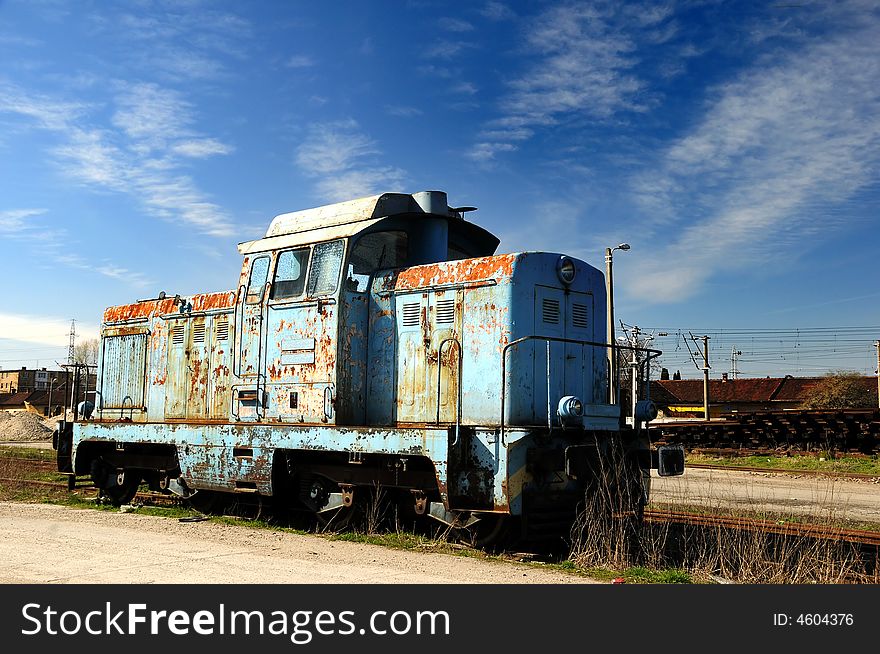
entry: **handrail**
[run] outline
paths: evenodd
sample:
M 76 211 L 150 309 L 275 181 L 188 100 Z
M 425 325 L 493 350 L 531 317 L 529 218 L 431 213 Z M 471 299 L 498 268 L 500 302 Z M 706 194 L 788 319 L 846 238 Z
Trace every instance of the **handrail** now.
M 457 394 L 456 403 L 456 425 L 455 438 L 452 445 L 456 446 L 459 440 L 461 417 L 462 391 L 463 350 L 460 342 L 454 337 L 447 337 L 438 346 L 437 400 L 436 423 L 440 424 L 440 407 L 442 367 L 442 354 L 444 346 L 448 343 L 454 343 L 458 350 L 458 375 L 456 381 Z
M 130 395 L 126 395 L 123 399 L 121 404 L 120 411 L 120 420 L 124 419 L 125 403 L 128 399 L 131 403 L 129 419 L 131 421 L 133 421 L 133 414 L 134 406 L 133 399 Z
M 510 348 L 531 340 L 542 340 L 547 342 L 548 362 L 548 424 L 552 422 L 549 385 L 550 342 L 605 348 L 612 348 L 612 355 L 616 349 L 633 350 L 649 353 L 642 365 L 646 365 L 649 361 L 662 355 L 662 351 L 649 348 L 642 348 L 631 346 L 600 342 L 580 340 L 548 336 L 531 335 L 516 339 L 505 345 L 502 350 L 501 389 L 501 411 L 500 420 L 501 444 L 506 446 L 505 435 L 505 400 L 507 393 L 507 379 L 506 375 L 507 367 L 507 353 Z M 609 378 L 609 384 L 618 382 Z
M 240 368 L 236 369 L 236 353 L 241 349 L 241 337 L 243 329 L 244 302 L 240 302 L 242 295 L 242 291 L 245 287 L 243 284 L 239 286 L 236 297 L 235 309 L 233 319 L 233 326 L 234 332 L 232 352 L 232 370 L 234 375 L 240 378 Z M 238 321 L 239 311 L 239 307 L 241 307 L 241 322 Z M 241 362 L 240 351 L 238 361 L 240 367 Z

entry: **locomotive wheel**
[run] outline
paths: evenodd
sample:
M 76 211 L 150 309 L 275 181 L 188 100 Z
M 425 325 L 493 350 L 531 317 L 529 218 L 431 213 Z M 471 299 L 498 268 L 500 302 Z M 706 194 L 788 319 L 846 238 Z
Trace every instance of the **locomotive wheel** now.
M 120 506 L 129 503 L 135 496 L 141 481 L 141 476 L 139 472 L 131 470 L 125 470 L 119 471 L 105 462 L 101 459 L 94 459 L 91 464 L 91 477 L 94 484 L 99 490 L 101 496 L 108 498 L 114 506 Z
M 490 548 L 500 546 L 506 542 L 512 521 L 509 515 L 501 514 L 489 514 L 484 516 L 475 524 L 466 530 L 470 537 L 470 541 L 472 545 L 478 548 Z
M 128 470 L 123 473 L 123 483 L 104 487 L 100 487 L 102 495 L 107 497 L 114 506 L 119 506 L 130 503 L 134 498 L 140 485 L 141 477 L 137 472 Z
M 356 501 L 349 507 L 342 506 L 337 509 L 323 512 L 317 513 L 315 515 L 320 531 L 343 531 L 356 528 L 363 518 L 363 511 L 360 503 Z
M 218 502 L 220 498 L 219 493 L 205 490 L 198 490 L 194 493 L 186 498 L 190 507 L 201 513 L 207 514 L 216 509 Z

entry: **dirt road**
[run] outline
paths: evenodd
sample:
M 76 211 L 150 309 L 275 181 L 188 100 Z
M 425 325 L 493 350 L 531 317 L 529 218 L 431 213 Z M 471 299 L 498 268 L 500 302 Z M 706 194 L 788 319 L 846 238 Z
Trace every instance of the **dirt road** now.
M 782 513 L 813 514 L 824 518 L 847 519 L 880 523 L 880 484 L 871 481 L 809 476 L 688 468 L 683 476 L 667 478 L 652 477 L 651 501 L 775 511 Z
M 181 523 L 174 519 L 109 512 L 71 509 L 61 506 L 0 502 L 0 583 L 431 583 L 593 583 L 590 579 L 522 564 L 479 560 L 442 554 L 399 551 L 368 544 L 333 541 L 324 538 L 206 522 Z

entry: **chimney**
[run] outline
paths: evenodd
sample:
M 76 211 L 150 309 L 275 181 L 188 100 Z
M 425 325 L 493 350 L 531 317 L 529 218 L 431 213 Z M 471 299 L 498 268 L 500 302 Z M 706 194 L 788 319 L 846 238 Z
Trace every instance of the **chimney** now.
M 724 372 L 721 376 L 721 381 L 723 382 L 727 382 L 728 380 L 728 373 Z

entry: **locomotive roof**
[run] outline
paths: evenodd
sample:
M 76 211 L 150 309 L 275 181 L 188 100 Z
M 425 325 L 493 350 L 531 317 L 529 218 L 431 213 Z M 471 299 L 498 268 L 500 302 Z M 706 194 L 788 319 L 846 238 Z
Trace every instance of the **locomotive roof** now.
M 448 206 L 446 193 L 441 191 L 427 191 L 413 194 L 395 193 L 386 193 L 279 215 L 272 220 L 264 238 L 239 244 L 238 249 L 243 254 L 281 247 L 288 247 L 352 236 L 385 219 L 396 216 L 405 216 L 416 219 L 420 217 L 440 217 L 469 225 L 472 229 L 466 230 L 472 235 L 476 229 L 484 233 L 485 230 L 463 220 L 462 211 Z M 486 231 L 485 235 L 497 245 L 497 240 Z

